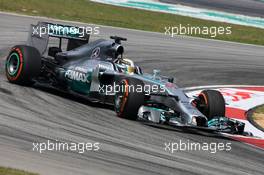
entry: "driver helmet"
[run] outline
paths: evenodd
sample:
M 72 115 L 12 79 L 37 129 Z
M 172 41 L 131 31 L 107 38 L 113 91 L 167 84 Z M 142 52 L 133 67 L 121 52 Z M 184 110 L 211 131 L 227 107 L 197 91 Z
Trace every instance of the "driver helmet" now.
M 122 62 L 123 65 L 126 65 L 126 73 L 130 74 L 134 74 L 135 70 L 135 66 L 133 61 L 129 59 L 123 59 Z

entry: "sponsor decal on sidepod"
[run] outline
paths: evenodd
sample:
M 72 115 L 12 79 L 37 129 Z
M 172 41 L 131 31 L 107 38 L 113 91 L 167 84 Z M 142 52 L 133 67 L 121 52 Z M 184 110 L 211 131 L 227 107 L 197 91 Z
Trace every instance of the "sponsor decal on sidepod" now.
M 89 82 L 88 77 L 89 75 L 85 73 L 76 71 L 74 70 L 67 70 L 65 74 L 65 77 L 71 80 L 78 81 L 85 83 L 90 83 L 90 80 Z

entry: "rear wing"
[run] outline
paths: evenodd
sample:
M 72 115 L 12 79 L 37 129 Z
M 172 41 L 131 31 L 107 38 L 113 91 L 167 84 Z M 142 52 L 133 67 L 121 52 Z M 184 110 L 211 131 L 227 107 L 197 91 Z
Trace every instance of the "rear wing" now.
M 61 50 L 62 40 L 63 39 L 67 39 L 68 41 L 67 46 L 67 50 L 71 50 L 75 48 L 88 43 L 89 41 L 90 36 L 85 29 L 85 28 L 67 25 L 58 24 L 46 22 L 38 22 L 38 24 L 36 25 L 31 24 L 29 32 L 27 44 L 36 48 L 37 48 L 42 55 L 46 52 L 49 40 L 49 37 L 54 37 L 59 39 L 59 47 Z

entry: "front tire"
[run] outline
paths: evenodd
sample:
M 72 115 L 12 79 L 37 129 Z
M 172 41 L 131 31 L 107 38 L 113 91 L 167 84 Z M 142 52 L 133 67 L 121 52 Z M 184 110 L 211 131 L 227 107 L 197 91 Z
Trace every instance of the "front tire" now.
M 208 121 L 212 119 L 214 117 L 221 116 L 225 116 L 225 101 L 222 95 L 219 91 L 213 90 L 204 90 L 199 94 L 198 99 L 199 97 L 199 102 L 197 108 L 207 117 Z
M 141 88 L 142 90 L 144 85 L 142 81 L 135 79 L 124 79 L 120 81 L 119 86 L 120 88 L 117 93 L 116 91 L 115 100 L 115 110 L 117 114 L 118 117 L 134 120 L 136 120 L 138 117 L 138 109 L 144 104 L 144 100 L 145 96 L 143 91 L 137 92 L 135 89 L 138 87 L 136 86 L 141 86 Z M 134 89 L 133 91 L 130 89 L 130 87 L 134 87 Z
M 12 48 L 6 60 L 5 70 L 6 74 L 6 76 L 9 82 L 22 85 L 27 85 L 32 84 L 32 82 L 33 78 L 37 77 L 40 72 L 41 64 L 41 56 L 39 52 L 36 48 L 30 46 L 24 45 L 17 45 Z

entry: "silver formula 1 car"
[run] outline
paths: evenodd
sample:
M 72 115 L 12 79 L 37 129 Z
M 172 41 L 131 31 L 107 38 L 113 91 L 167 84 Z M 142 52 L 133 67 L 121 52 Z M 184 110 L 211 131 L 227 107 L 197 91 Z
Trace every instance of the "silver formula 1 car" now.
M 124 57 L 124 48 L 121 43 L 125 38 L 115 36 L 111 36 L 111 40 L 100 39 L 89 43 L 89 35 L 83 33 L 82 29 L 74 26 L 70 26 L 45 22 L 40 22 L 36 25 L 31 25 L 27 45 L 17 45 L 12 48 L 6 60 L 6 75 L 8 80 L 12 83 L 23 85 L 33 85 L 34 83 L 51 86 L 67 93 L 76 94 L 93 102 L 107 103 L 113 105 L 118 116 L 124 118 L 174 126 L 184 126 L 208 128 L 223 132 L 242 134 L 244 130 L 244 123 L 230 119 L 225 117 L 225 101 L 220 92 L 213 90 L 205 90 L 195 97 L 188 97 L 182 89 L 178 88 L 174 82 L 173 78 L 160 75 L 160 71 L 154 69 L 153 74 L 143 73 L 140 67 L 131 60 Z M 50 46 L 49 42 L 51 38 L 58 40 L 58 47 Z M 62 44 L 66 40 L 67 46 L 63 51 Z

